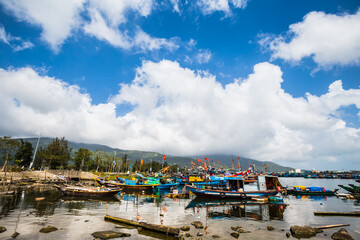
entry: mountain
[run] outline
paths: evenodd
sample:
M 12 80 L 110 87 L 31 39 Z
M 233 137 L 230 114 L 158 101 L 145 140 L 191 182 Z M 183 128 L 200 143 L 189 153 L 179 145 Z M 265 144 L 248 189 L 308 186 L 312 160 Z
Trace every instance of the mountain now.
M 94 152 L 97 151 L 102 151 L 109 155 L 113 156 L 116 152 L 116 156 L 120 157 L 124 157 L 126 154 L 128 160 L 133 161 L 143 159 L 145 163 L 152 161 L 161 162 L 163 158 L 163 154 L 155 152 L 140 151 L 134 150 L 125 150 L 117 148 L 112 148 L 108 146 L 99 144 L 94 144 L 78 143 L 69 141 L 69 145 L 73 148 L 73 153 L 80 148 L 85 148 L 90 150 Z M 231 155 L 219 155 L 187 156 L 178 156 L 166 155 L 166 162 L 170 165 L 177 164 L 181 167 L 187 166 L 190 167 L 192 162 L 197 163 L 196 160 L 198 158 L 204 161 L 205 157 L 209 158 L 209 162 L 205 161 L 207 165 L 215 166 L 213 165 L 219 166 L 218 161 L 225 166 L 232 167 L 232 158 L 235 162 L 235 168 L 238 163 L 238 159 L 237 156 Z M 248 164 L 255 164 L 255 170 L 264 172 L 264 164 L 268 164 L 271 171 L 283 172 L 293 170 L 293 168 L 285 167 L 269 161 L 260 161 L 244 157 L 240 157 L 240 166 L 242 171 L 248 169 Z M 53 138 L 47 138 L 45 137 L 40 139 L 39 147 L 45 147 L 52 142 Z M 31 142 L 35 150 L 35 148 L 38 138 L 24 138 L 25 141 Z

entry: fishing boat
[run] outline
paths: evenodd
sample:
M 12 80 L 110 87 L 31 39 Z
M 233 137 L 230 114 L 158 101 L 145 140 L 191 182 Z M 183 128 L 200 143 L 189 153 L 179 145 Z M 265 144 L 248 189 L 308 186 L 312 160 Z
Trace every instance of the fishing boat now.
M 99 198 L 112 196 L 120 192 L 121 192 L 122 189 L 118 188 L 115 189 L 98 187 L 89 187 L 69 186 L 63 186 L 55 185 L 57 189 L 61 191 L 63 195 L 69 196 L 86 197 L 92 197 Z
M 186 188 L 200 198 L 207 198 L 230 199 L 250 199 L 256 197 L 264 197 L 273 196 L 282 191 L 283 188 L 277 177 L 260 175 L 261 176 L 255 176 L 255 182 L 245 182 L 242 177 L 222 177 L 226 182 L 226 188 L 215 188 L 210 186 L 208 187 L 203 186 L 201 188 L 194 185 L 190 185 L 186 184 Z
M 360 188 L 352 184 L 349 184 L 349 186 L 339 185 L 338 186 L 351 193 L 360 193 L 359 189 Z
M 324 189 L 326 188 L 318 187 L 309 187 L 299 186 L 295 186 L 291 189 L 288 189 L 287 192 L 288 194 L 297 195 L 317 196 L 335 196 L 337 192 L 340 189 L 328 190 Z

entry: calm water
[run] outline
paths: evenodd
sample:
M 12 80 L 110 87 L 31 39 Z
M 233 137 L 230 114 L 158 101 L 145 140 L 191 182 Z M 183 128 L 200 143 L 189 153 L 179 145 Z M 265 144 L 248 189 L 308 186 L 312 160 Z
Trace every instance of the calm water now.
M 246 203 L 238 201 L 213 201 L 205 202 L 194 199 L 170 199 L 165 196 L 144 196 L 126 195 L 117 199 L 113 198 L 103 201 L 63 198 L 56 192 L 45 194 L 45 201 L 35 201 L 35 197 L 44 196 L 44 193 L 28 192 L 24 191 L 15 196 L 9 197 L 0 197 L 0 226 L 5 226 L 8 230 L 0 235 L 0 239 L 12 239 L 11 235 L 16 231 L 21 234 L 15 239 L 94 239 L 90 234 L 96 231 L 111 230 L 124 232 L 132 234 L 128 239 L 172 239 L 162 235 L 155 235 L 150 232 L 130 228 L 104 221 L 105 214 L 135 220 L 139 216 L 151 223 L 180 227 L 186 225 L 190 226 L 192 221 L 201 221 L 208 229 L 196 230 L 191 226 L 191 234 L 196 237 L 198 233 L 203 234 L 202 239 L 211 239 L 214 234 L 221 236 L 221 239 L 235 239 L 230 236 L 232 226 L 241 226 L 252 233 L 243 233 L 239 239 L 287 239 L 285 233 L 293 225 L 305 225 L 316 226 L 345 223 L 349 223 L 350 227 L 345 227 L 355 239 L 360 239 L 360 218 L 348 217 L 315 217 L 313 211 L 360 211 L 360 204 L 358 200 L 342 200 L 335 197 L 304 197 L 284 196 L 284 204 L 268 204 Z M 349 183 L 357 184 L 352 180 L 337 180 L 292 178 L 279 178 L 282 184 L 288 186 L 298 185 L 311 186 L 321 186 L 331 190 L 339 184 L 347 185 Z M 335 228 L 326 230 L 313 239 L 330 239 L 331 234 L 339 229 Z M 53 225 L 60 230 L 47 234 L 38 232 L 45 225 Z M 267 230 L 267 225 L 272 225 L 276 230 L 271 232 Z

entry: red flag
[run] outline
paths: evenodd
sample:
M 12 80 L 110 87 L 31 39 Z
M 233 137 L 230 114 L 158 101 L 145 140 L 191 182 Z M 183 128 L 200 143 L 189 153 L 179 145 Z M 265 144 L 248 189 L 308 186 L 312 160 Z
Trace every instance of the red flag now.
M 219 164 L 220 164 L 219 160 L 218 163 Z
M 164 155 L 163 158 L 163 160 L 166 160 L 166 155 Z
M 139 164 L 143 165 L 143 159 L 141 157 L 141 163 Z
M 200 160 L 200 163 L 202 163 L 202 160 Z
M 206 156 L 205 159 L 206 161 L 210 161 L 209 160 Z
M 239 164 L 237 164 L 237 168 L 239 168 Z
M 237 158 L 240 159 L 239 155 Z
M 232 158 L 232 162 L 234 165 L 234 158 Z
M 204 161 L 204 166 L 206 172 L 208 170 L 205 162 Z
M 199 162 L 199 159 L 197 159 L 197 162 Z

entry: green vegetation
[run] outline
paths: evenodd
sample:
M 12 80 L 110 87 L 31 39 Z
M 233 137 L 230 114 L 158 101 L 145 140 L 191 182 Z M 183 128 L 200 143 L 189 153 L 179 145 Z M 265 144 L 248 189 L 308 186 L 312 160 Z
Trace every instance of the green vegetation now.
M 151 152 L 132 150 L 124 150 L 103 145 L 97 144 L 89 144 L 69 142 L 63 138 L 41 138 L 38 151 L 33 165 L 33 169 L 69 169 L 100 172 L 128 172 L 131 165 L 131 172 L 139 171 L 144 172 L 157 172 L 162 168 L 163 154 L 155 152 Z M 242 171 L 247 170 L 250 165 L 255 165 L 257 171 L 285 172 L 293 169 L 270 162 L 263 162 L 252 159 L 242 157 L 238 160 L 237 156 L 229 155 L 211 155 L 191 157 L 180 157 L 167 155 L 163 166 L 169 166 L 169 171 L 176 172 L 178 168 L 191 167 L 191 162 L 196 162 L 196 158 L 203 159 L 206 157 L 210 160 L 206 164 L 214 167 L 220 167 L 220 163 L 225 167 L 231 167 L 233 157 L 235 160 L 235 167 L 239 163 Z M 16 167 L 28 168 L 32 159 L 33 149 L 37 142 L 38 138 L 29 138 L 24 140 L 11 139 L 11 137 L 2 137 L 0 148 L 0 163 L 8 164 L 8 161 L 13 162 Z M 141 159 L 143 159 L 143 163 L 141 166 Z M 267 169 L 264 168 L 266 163 Z
M 8 162 L 11 157 L 11 153 L 12 153 L 18 149 L 19 144 L 18 140 L 14 139 L 13 139 L 9 136 L 3 136 L 5 137 L 0 137 L 0 151 L 1 149 L 5 159 L 5 162 L 2 169 L 3 172 L 5 170 Z

